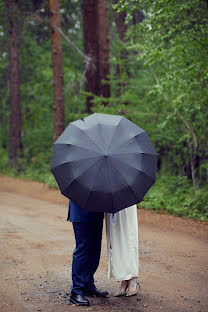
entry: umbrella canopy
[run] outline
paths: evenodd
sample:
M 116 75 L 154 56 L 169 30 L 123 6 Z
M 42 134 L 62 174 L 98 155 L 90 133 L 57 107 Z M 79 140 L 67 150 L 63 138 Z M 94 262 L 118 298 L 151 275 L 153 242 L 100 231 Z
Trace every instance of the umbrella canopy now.
M 131 205 L 139 203 L 150 188 L 154 183 L 156 179 L 157 154 L 150 141 L 145 131 L 131 122 L 123 116 L 102 114 L 95 113 L 87 117 L 70 123 L 61 136 L 57 139 L 53 145 L 52 165 L 51 170 L 57 182 L 62 194 L 71 199 L 82 208 L 89 211 L 106 212 L 114 213 Z

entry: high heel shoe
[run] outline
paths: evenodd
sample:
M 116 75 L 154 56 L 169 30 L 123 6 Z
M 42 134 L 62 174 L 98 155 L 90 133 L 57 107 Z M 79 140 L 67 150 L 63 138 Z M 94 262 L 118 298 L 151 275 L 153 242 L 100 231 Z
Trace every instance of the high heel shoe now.
M 125 289 L 124 287 L 124 290 L 122 290 L 122 284 L 118 292 L 115 293 L 114 296 L 115 297 L 125 296 L 127 292 L 128 284 L 127 282 Z
M 138 287 L 140 290 L 140 287 L 139 282 L 135 279 L 129 283 L 131 284 L 129 286 L 128 284 L 128 289 L 126 293 L 126 297 L 137 295 L 138 291 Z

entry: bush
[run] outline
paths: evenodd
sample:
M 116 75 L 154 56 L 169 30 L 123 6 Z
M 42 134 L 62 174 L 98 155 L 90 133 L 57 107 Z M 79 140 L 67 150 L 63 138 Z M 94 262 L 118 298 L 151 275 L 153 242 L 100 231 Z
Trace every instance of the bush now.
M 208 221 L 208 193 L 205 187 L 195 191 L 190 182 L 185 176 L 164 176 L 159 176 L 156 183 L 146 195 L 143 201 L 138 206 L 147 209 L 151 209 L 154 211 L 161 211 L 183 217 L 188 217 L 197 219 L 203 221 Z

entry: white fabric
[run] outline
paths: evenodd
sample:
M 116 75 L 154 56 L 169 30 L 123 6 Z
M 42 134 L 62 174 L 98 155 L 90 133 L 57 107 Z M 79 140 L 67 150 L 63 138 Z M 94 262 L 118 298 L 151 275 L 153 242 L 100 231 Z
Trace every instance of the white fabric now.
M 139 263 L 138 240 L 138 231 L 137 208 L 135 204 L 118 212 L 114 214 L 110 213 L 105 213 L 106 227 L 107 248 L 108 258 L 108 278 L 113 276 L 118 280 L 128 280 L 134 277 L 138 277 Z

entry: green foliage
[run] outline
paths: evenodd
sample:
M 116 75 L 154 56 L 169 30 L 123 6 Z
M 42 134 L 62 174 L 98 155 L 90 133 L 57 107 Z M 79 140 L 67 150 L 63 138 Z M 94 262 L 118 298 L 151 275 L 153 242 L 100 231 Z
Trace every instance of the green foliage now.
M 208 71 L 207 67 L 208 57 L 207 51 L 208 45 L 207 41 L 208 29 L 207 19 L 208 13 L 206 1 L 197 0 L 183 1 L 162 0 L 158 1 L 134 0 L 121 0 L 114 6 L 117 11 L 127 11 L 126 21 L 129 25 L 127 37 L 126 48 L 129 53 L 129 77 L 122 95 L 117 99 L 117 103 L 128 102 L 127 110 L 138 125 L 144 125 L 160 156 L 160 160 L 165 163 L 172 172 L 178 174 L 184 174 L 192 179 L 195 174 L 195 186 L 204 184 L 204 179 L 201 174 L 200 166 L 208 166 L 206 157 L 208 150 L 208 129 L 207 125 L 208 115 L 207 105 L 208 91 L 207 85 L 208 79 Z M 132 21 L 133 13 L 137 10 L 142 10 L 144 17 L 142 22 L 135 25 Z M 115 111 L 118 111 L 116 106 Z
M 190 182 L 186 177 L 182 176 L 167 176 L 164 175 L 159 177 L 156 183 L 147 194 L 144 199 L 144 201 L 139 204 L 139 207 L 142 207 L 146 209 L 151 209 L 154 211 L 160 211 L 165 212 L 179 216 L 184 217 L 189 217 L 201 220 L 202 221 L 208 221 L 208 195 L 207 188 L 201 188 L 200 190 L 194 191 L 193 187 Z

